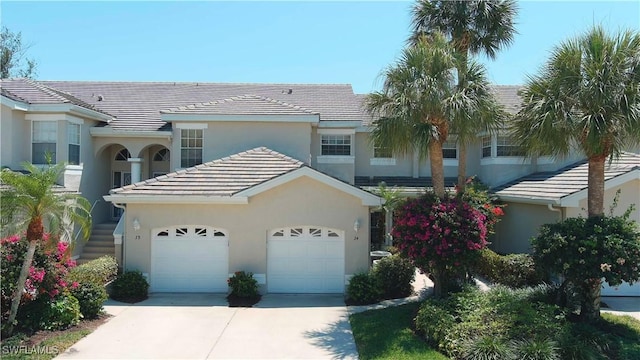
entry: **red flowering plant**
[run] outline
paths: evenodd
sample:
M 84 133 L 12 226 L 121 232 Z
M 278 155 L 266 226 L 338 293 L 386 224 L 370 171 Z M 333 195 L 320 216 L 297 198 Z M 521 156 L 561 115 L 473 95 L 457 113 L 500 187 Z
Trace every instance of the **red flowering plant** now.
M 43 241 L 37 245 L 32 265 L 29 270 L 29 274 L 25 284 L 25 291 L 22 297 L 22 305 L 44 296 L 50 300 L 54 299 L 66 289 L 76 287 L 78 283 L 68 283 L 65 279 L 69 269 L 75 266 L 75 261 L 70 258 L 70 251 L 68 243 L 52 238 L 46 233 Z M 0 271 L 1 279 L 1 292 L 2 322 L 6 321 L 8 318 L 12 295 L 15 290 L 17 281 L 29 243 L 23 236 L 15 235 L 0 239 L 0 259 L 2 266 Z
M 432 193 L 428 193 L 421 197 L 408 200 L 396 210 L 392 234 L 400 252 L 412 260 L 417 267 L 430 275 L 435 284 L 435 297 L 441 297 L 447 290 L 448 284 L 466 275 L 467 269 L 479 254 L 478 250 L 485 248 L 488 244 L 487 238 L 502 209 L 497 207 L 500 211 L 494 211 L 495 206 L 491 209 L 469 201 L 464 195 L 454 196 L 447 194 L 442 200 Z

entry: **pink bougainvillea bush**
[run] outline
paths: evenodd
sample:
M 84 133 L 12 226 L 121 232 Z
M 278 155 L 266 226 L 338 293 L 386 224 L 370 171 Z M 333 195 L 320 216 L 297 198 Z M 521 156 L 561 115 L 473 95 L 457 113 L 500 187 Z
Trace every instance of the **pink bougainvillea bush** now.
M 435 284 L 436 296 L 442 296 L 446 289 L 441 289 L 445 281 L 450 281 L 466 275 L 466 270 L 478 255 L 478 250 L 485 248 L 488 244 L 487 237 L 496 221 L 497 217 L 503 214 L 502 209 L 491 204 L 473 204 L 461 196 L 446 195 L 444 199 L 440 199 L 431 192 L 419 198 L 409 199 L 396 210 L 393 231 L 394 241 L 400 252 L 412 260 L 417 267 L 430 275 Z M 495 216 L 490 217 L 486 215 L 487 211 Z
M 70 259 L 68 243 L 51 239 L 47 236 L 37 246 L 32 265 L 29 270 L 29 275 L 26 281 L 25 288 L 21 302 L 22 315 L 29 309 L 28 304 L 36 301 L 41 304 L 46 304 L 57 301 L 61 297 L 65 297 L 69 289 L 75 287 L 78 283 L 68 283 L 65 279 L 70 268 L 75 267 L 75 261 Z M 1 283 L 2 322 L 4 323 L 8 318 L 12 295 L 15 290 L 19 274 L 27 251 L 28 243 L 24 236 L 15 235 L 0 239 Z M 37 327 L 37 324 L 23 324 L 18 325 L 33 327 Z M 29 314 L 30 319 L 37 314 Z

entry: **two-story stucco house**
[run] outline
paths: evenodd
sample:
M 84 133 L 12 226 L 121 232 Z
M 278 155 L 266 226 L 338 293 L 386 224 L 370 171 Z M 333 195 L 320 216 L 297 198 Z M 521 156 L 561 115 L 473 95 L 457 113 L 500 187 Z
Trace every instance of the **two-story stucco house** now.
M 369 269 L 372 217 L 383 201 L 370 191 L 382 181 L 402 188 L 405 193 L 418 193 L 430 183 L 429 161 L 410 154 L 394 154 L 369 142 L 371 119 L 362 109 L 363 95 L 354 94 L 351 85 L 175 83 L 44 81 L 2 79 L 1 145 L 0 166 L 18 170 L 22 161 L 44 164 L 46 152 L 69 164 L 61 183 L 68 191 L 78 191 L 94 204 L 92 212 L 95 225 L 93 238 L 78 251 L 81 259 L 89 259 L 104 253 L 113 253 L 124 269 L 139 269 L 148 276 L 152 291 L 226 292 L 228 274 L 241 270 L 253 272 L 265 292 L 312 293 L 342 293 L 351 275 Z M 579 214 L 586 198 L 586 178 L 579 157 L 557 160 L 543 158 L 526 160 L 505 134 L 489 135 L 478 134 L 478 141 L 468 149 L 468 172 L 492 187 L 510 205 L 493 242 L 497 251 L 528 251 L 528 238 L 536 233 L 537 225 Z M 612 163 L 607 184 L 609 200 L 618 188 L 623 189 L 623 205 L 640 202 L 640 156 L 629 153 L 620 162 Z M 495 86 L 495 94 L 508 111 L 516 111 L 520 103 L 515 86 Z M 445 176 L 453 178 L 457 173 L 458 153 L 454 137 L 444 146 Z

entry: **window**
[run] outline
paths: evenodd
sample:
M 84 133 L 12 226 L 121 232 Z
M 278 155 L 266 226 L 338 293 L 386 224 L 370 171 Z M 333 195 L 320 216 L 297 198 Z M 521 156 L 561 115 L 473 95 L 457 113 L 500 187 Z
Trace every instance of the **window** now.
M 501 157 L 519 157 L 524 156 L 524 153 L 519 146 L 516 145 L 511 137 L 505 136 L 498 136 L 497 141 L 497 156 Z
M 116 154 L 115 161 L 128 161 L 129 158 L 131 158 L 131 154 L 126 148 L 121 150 Z
M 457 150 L 456 141 L 454 140 L 448 139 L 450 140 L 445 141 L 442 145 L 443 158 L 448 159 L 457 159 Z
M 67 126 L 68 150 L 68 163 L 72 165 L 80 165 L 80 125 L 78 124 L 68 123 Z
M 203 139 L 203 129 L 181 129 L 181 167 L 185 168 L 194 166 L 202 163 Z
M 351 135 L 322 135 L 321 142 L 321 154 L 326 155 L 351 156 Z
M 374 146 L 374 158 L 392 158 L 393 156 L 391 149 L 387 147 L 378 146 Z
M 32 164 L 48 164 L 47 155 L 51 156 L 51 162 L 56 163 L 57 126 L 57 121 L 34 121 L 32 128 Z
M 170 159 L 170 153 L 168 149 L 164 148 L 155 153 L 155 154 L 153 158 L 153 161 L 169 161 Z
M 492 140 L 492 136 L 483 136 L 482 139 L 482 157 L 485 158 L 491 157 Z

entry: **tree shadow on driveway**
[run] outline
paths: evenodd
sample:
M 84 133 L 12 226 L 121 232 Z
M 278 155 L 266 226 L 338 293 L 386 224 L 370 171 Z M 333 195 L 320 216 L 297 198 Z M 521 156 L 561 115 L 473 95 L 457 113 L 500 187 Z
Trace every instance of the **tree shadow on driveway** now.
M 346 314 L 337 321 L 328 325 L 326 328 L 305 332 L 305 337 L 311 340 L 312 344 L 321 348 L 332 354 L 332 359 L 358 359 L 358 354 L 348 317 Z

